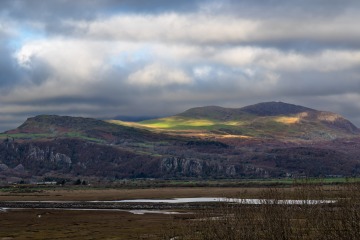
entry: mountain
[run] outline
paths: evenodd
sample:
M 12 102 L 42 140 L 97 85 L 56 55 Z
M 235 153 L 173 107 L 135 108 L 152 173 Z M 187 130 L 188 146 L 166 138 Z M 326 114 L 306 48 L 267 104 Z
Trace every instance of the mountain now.
M 301 106 L 280 102 L 265 102 L 252 105 L 241 108 L 226 108 L 215 106 L 193 108 L 186 111 L 175 116 L 191 117 L 194 118 L 207 118 L 219 120 L 233 120 L 238 119 L 244 117 L 248 115 L 259 116 L 268 116 L 289 115 L 296 114 L 304 112 L 316 112 L 316 110 L 309 108 Z
M 111 119 L 114 120 L 118 120 L 130 122 L 136 122 L 152 119 L 159 118 L 159 116 L 134 116 L 118 115 L 120 116 L 116 116 Z
M 200 179 L 217 178 L 262 178 L 285 177 L 353 176 L 360 176 L 360 136 L 359 129 L 349 121 L 337 114 L 281 102 L 266 102 L 240 108 L 225 108 L 214 106 L 193 108 L 179 114 L 165 118 L 155 119 L 134 123 L 115 120 L 105 121 L 89 118 L 49 115 L 42 115 L 29 118 L 18 128 L 0 134 L 0 184 L 11 181 L 53 179 L 73 179 L 84 178 L 89 181 L 114 180 L 126 178 L 169 178 L 173 179 L 194 178 Z
M 280 102 L 266 102 L 264 103 L 260 103 L 253 105 L 247 106 L 240 109 L 243 112 L 259 116 L 271 116 L 286 115 L 290 115 L 297 114 L 305 112 L 316 112 L 316 110 L 309 108 L 297 105 Z
M 160 169 L 161 155 L 152 149 L 159 146 L 159 151 L 171 146 L 182 142 L 182 138 L 175 138 L 159 133 L 154 133 L 147 130 L 113 124 L 100 120 L 89 118 L 49 115 L 40 115 L 28 119 L 16 129 L 10 130 L 0 135 L 0 183 L 12 179 L 33 179 L 54 178 L 71 179 L 77 177 L 114 179 L 123 178 L 146 177 L 161 177 Z
M 360 133 L 359 129 L 347 119 L 337 114 L 329 112 L 321 111 L 301 106 L 280 102 L 266 102 L 240 108 L 225 108 L 216 106 L 212 106 L 193 108 L 179 114 L 170 117 L 150 120 L 140 122 L 144 127 L 168 130 L 183 130 L 202 131 L 210 134 L 229 135 L 238 135 L 250 137 L 275 138 L 278 139 L 282 138 L 304 140 L 335 139 L 341 137 L 350 137 Z
M 77 117 L 50 115 L 41 115 L 29 118 L 20 126 L 16 129 L 5 132 L 4 134 L 19 138 L 23 137 L 28 139 L 41 138 L 76 138 L 94 141 L 95 142 L 112 143 L 116 143 L 125 139 L 128 141 L 131 140 L 140 140 L 140 141 L 159 138 L 161 135 L 155 135 L 151 132 L 143 129 L 139 129 L 131 127 L 112 124 L 104 121 L 90 118 Z

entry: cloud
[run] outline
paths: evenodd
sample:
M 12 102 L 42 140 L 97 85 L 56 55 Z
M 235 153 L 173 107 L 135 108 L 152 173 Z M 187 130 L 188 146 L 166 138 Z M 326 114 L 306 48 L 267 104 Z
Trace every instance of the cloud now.
M 66 24 L 69 29 L 73 29 L 73 34 L 80 37 L 117 40 L 161 42 L 196 44 L 211 44 L 216 45 L 220 44 L 267 45 L 279 46 L 291 43 L 298 45 L 302 45 L 304 41 L 315 46 L 325 45 L 326 46 L 344 46 L 344 44 L 358 46 L 358 41 L 360 34 L 360 30 L 353 22 L 359 19 L 359 11 L 347 12 L 334 18 L 325 17 L 319 18 L 305 18 L 304 14 L 285 19 L 281 17 L 268 19 L 264 18 L 248 18 L 231 14 L 211 13 L 201 12 L 179 13 L 174 12 L 170 13 L 152 14 L 124 14 L 120 15 L 81 21 L 67 21 Z
M 173 68 L 169 68 L 161 64 L 154 63 L 143 68 L 129 75 L 128 81 L 130 84 L 142 86 L 163 86 L 175 84 L 180 84 L 178 85 L 186 84 L 190 84 L 192 81 L 190 77 L 184 72 L 178 69 Z
M 212 105 L 238 107 L 263 101 L 284 101 L 341 113 L 360 124 L 360 94 L 360 31 L 358 27 L 360 6 L 359 1 L 322 0 L 297 2 L 276 0 L 252 1 L 238 1 L 228 0 L 174 1 L 156 0 L 152 1 L 108 0 L 77 1 L 61 0 L 52 1 L 30 0 L 2 0 L 0 7 L 0 130 L 7 130 L 10 126 L 15 127 L 28 117 L 37 114 L 59 114 L 94 117 L 109 117 L 119 115 L 167 115 L 174 114 L 195 106 Z
M 46 1 L 38 0 L 32 0 L 28 1 L 24 0 L 2 0 L 0 3 L 0 14 L 6 15 L 10 18 L 25 21 L 40 21 L 53 27 L 64 19 L 93 19 L 102 16 L 110 16 L 128 12 L 149 13 L 156 13 L 177 11 L 178 12 L 196 11 L 200 4 L 208 1 L 198 0 L 168 1 L 166 0 L 139 0 L 135 1 L 129 0 L 94 0 L 90 1 L 86 0 L 79 0 L 75 1 L 65 0 Z
M 9 45 L 9 40 L 11 39 L 11 35 L 7 30 L 0 26 L 0 57 L 1 55 L 0 62 L 0 93 L 6 91 L 7 91 L 15 85 L 19 83 L 21 72 L 17 71 L 19 70 L 15 61 L 12 56 L 13 54 Z
M 80 33 L 84 32 L 85 36 L 93 38 L 106 38 L 116 40 L 122 40 L 126 39 L 134 41 L 156 41 L 206 43 L 230 42 L 245 41 L 251 33 L 257 30 L 257 23 L 244 19 L 235 19 L 225 16 L 218 16 L 216 17 L 199 14 L 184 14 L 168 13 L 160 15 L 132 15 L 118 16 L 107 19 L 103 19 L 87 22 L 76 23 L 72 26 Z M 70 21 L 69 25 L 73 25 Z
M 213 56 L 214 60 L 224 64 L 228 64 L 234 66 L 238 66 L 257 65 L 269 69 L 295 72 L 313 70 L 323 72 L 331 72 L 360 67 L 360 51 L 338 50 L 326 49 L 322 51 L 317 51 L 310 54 L 296 51 L 282 51 L 278 49 L 272 48 L 246 47 L 234 47 L 219 51 Z

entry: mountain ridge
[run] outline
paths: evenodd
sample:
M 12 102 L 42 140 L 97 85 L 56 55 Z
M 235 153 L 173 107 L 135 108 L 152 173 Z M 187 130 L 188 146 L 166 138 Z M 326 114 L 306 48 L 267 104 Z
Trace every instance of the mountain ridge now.
M 226 108 L 218 106 L 209 106 L 192 108 L 178 114 L 164 118 L 147 120 L 136 123 L 130 123 L 114 120 L 105 121 L 89 118 L 64 116 L 50 115 L 40 115 L 28 118 L 22 125 L 15 129 L 7 131 L 3 134 L 46 134 L 56 136 L 69 136 L 79 134 L 91 138 L 97 138 L 108 141 L 113 141 L 119 135 L 129 138 L 133 138 L 137 136 L 141 138 L 147 136 L 151 138 L 153 130 L 158 130 L 157 133 L 170 133 L 166 130 L 171 130 L 173 134 L 184 131 L 192 132 L 200 131 L 217 135 L 239 135 L 253 137 L 267 137 L 280 138 L 285 137 L 303 139 L 329 138 L 330 139 L 360 134 L 360 130 L 348 120 L 338 114 L 324 111 L 320 111 L 310 108 L 297 105 L 280 102 L 265 102 L 238 108 Z
M 149 120 L 137 123 L 128 123 L 120 121 L 106 121 L 88 118 L 51 115 L 41 115 L 29 118 L 19 127 L 0 135 L 0 181 L 8 181 L 15 178 L 19 181 L 23 179 L 43 179 L 44 177 L 69 178 L 107 179 L 111 181 L 126 178 L 161 178 L 172 179 L 195 178 L 200 179 L 217 178 L 256 178 L 301 177 L 316 177 L 337 175 L 346 176 L 360 176 L 360 138 L 359 129 L 349 121 L 338 114 L 285 103 L 271 102 L 257 104 L 237 109 L 232 109 L 212 106 L 189 109 L 183 113 L 165 118 Z
M 113 124 L 106 121 L 90 118 L 66 116 L 50 115 L 40 115 L 28 118 L 25 122 L 15 129 L 4 132 L 3 135 L 27 136 L 31 138 L 33 136 L 43 138 L 65 137 L 72 138 L 82 138 L 88 140 L 92 140 L 96 142 L 113 143 L 126 139 L 128 140 L 140 140 L 144 139 L 146 140 L 159 138 L 159 134 L 155 135 L 151 132 L 145 129 L 141 129 L 132 127 Z
M 209 112 L 214 112 L 227 114 L 231 113 L 240 114 L 250 114 L 260 116 L 267 116 L 286 115 L 299 113 L 304 112 L 313 112 L 317 111 L 317 110 L 302 106 L 298 105 L 281 102 L 271 101 L 273 102 L 264 102 L 246 106 L 239 108 L 229 108 L 217 106 L 208 106 L 191 108 L 187 110 L 182 113 L 177 114 L 174 116 L 189 116 L 193 114 L 200 116 L 203 114 L 211 115 Z
M 238 108 L 227 108 L 216 106 L 209 106 L 192 108 L 180 113 L 166 118 L 154 119 L 140 122 L 145 126 L 162 129 L 177 130 L 207 130 L 210 132 L 227 132 L 228 134 L 243 135 L 254 137 L 269 136 L 279 137 L 284 134 L 294 138 L 334 138 L 360 134 L 360 130 L 352 123 L 340 115 L 332 112 L 320 111 L 310 108 L 297 105 L 280 102 L 265 102 Z M 310 132 L 314 137 L 303 136 L 309 135 Z

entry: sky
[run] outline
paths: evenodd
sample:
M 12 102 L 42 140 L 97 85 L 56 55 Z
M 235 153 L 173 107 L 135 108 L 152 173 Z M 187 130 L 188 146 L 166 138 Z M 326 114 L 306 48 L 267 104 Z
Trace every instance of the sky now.
M 360 127 L 360 0 L 304 0 L 300 1 L 278 0 L 185 0 L 179 1 L 157 0 L 0 0 L 0 132 L 17 127 L 29 117 L 41 114 L 50 114 L 104 118 L 119 116 L 165 116 L 175 114 L 193 107 L 214 105 L 237 108 L 261 102 L 274 101 L 286 102 L 341 114 Z

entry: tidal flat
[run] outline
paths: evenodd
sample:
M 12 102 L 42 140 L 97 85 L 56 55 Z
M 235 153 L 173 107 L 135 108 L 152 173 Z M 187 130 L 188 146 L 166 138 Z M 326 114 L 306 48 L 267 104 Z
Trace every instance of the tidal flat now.
M 166 231 L 168 224 L 187 218 L 186 215 L 170 215 L 150 213 L 140 215 L 121 211 L 78 211 L 56 210 L 34 209 L 23 209 L 21 210 L 15 210 L 4 212 L 0 212 L 0 239 L 53 239 L 142 239 L 162 239 Z
M 13 209 L 0 211 L 0 239 L 131 239 L 170 239 L 175 236 L 184 236 L 180 239 L 201 239 L 201 228 L 216 224 L 212 219 L 216 219 L 222 224 L 224 220 L 234 223 L 234 213 L 240 210 L 232 205 L 226 206 L 221 203 L 214 202 L 205 204 L 198 203 L 186 206 L 191 208 L 178 208 L 174 207 L 166 209 L 162 204 L 145 210 L 136 208 L 124 210 L 115 206 L 111 209 L 76 209 L 63 209 L 39 208 Z M 195 198 L 202 197 L 225 198 L 236 198 L 283 199 L 315 199 L 324 200 L 343 199 L 354 191 L 345 185 L 313 185 L 309 186 L 298 186 L 275 188 L 227 188 L 205 187 L 192 188 L 180 187 L 134 189 L 127 189 L 79 187 L 54 187 L 16 186 L 0 190 L 0 202 L 24 201 L 23 202 L 31 201 L 40 203 L 45 200 L 51 207 L 51 202 L 99 202 L 104 201 L 115 202 L 121 200 L 151 199 Z M 264 208 L 251 205 L 243 208 L 247 214 L 256 212 L 256 219 L 262 215 L 263 208 L 271 213 L 272 209 L 281 209 L 277 207 Z M 195 227 L 200 234 L 191 236 L 187 231 L 193 231 Z M 331 206 L 317 208 L 318 209 L 332 210 Z M 295 217 L 304 217 L 303 213 L 299 212 Z M 200 219 L 211 219 L 210 222 L 202 220 L 194 221 Z M 296 207 L 286 207 L 287 209 L 300 209 Z M 160 214 L 167 211 L 172 214 Z M 286 210 L 284 216 L 290 216 Z M 142 214 L 134 214 L 139 210 Z M 121 202 L 119 204 L 133 204 Z M 325 211 L 319 210 L 320 214 Z
M 176 210 L 176 214 L 161 214 L 148 211 L 143 214 L 135 214 L 131 212 L 124 211 L 90 210 L 77 210 L 72 211 L 57 209 L 18 209 L 20 210 L 0 211 L 0 239 L 119 239 L 165 239 L 169 228 L 173 228 L 181 222 L 194 217 L 193 213 L 189 214 L 184 210 Z M 98 189 L 85 187 L 81 188 L 69 187 L 65 188 L 57 187 L 51 187 L 15 186 L 10 188 L 6 188 L 0 191 L 0 201 L 111 201 L 125 199 L 156 198 L 169 199 L 175 197 L 190 197 L 213 196 L 217 197 L 234 196 L 245 190 L 242 188 L 159 188 L 137 189 Z M 250 188 L 246 190 L 246 196 L 256 196 L 261 189 L 259 188 Z

